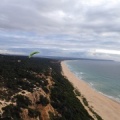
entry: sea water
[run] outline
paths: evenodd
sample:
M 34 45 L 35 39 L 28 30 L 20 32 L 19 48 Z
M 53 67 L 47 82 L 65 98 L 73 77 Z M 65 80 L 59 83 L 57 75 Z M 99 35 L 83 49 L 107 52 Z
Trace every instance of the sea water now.
M 86 82 L 94 89 L 110 98 L 120 102 L 120 62 L 110 61 L 105 61 L 89 60 L 70 60 L 65 62 L 68 67 L 71 71 L 72 72 L 80 79 L 84 80 Z

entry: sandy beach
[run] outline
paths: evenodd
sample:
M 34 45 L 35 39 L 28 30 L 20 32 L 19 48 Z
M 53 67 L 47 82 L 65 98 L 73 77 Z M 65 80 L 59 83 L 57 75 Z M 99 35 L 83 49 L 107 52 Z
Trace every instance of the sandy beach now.
M 89 106 L 91 106 L 95 112 L 99 115 L 105 120 L 120 120 L 120 103 L 118 103 L 114 101 L 99 93 L 90 87 L 87 83 L 82 80 L 78 79 L 68 68 L 64 62 L 61 62 L 62 70 L 63 73 L 73 85 L 73 86 L 79 90 L 82 95 L 86 98 L 89 104 Z

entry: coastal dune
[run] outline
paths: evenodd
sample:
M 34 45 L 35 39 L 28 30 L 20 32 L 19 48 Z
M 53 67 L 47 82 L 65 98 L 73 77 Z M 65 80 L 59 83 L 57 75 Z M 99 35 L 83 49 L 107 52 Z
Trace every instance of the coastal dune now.
M 90 87 L 87 83 L 82 80 L 78 79 L 68 68 L 64 62 L 61 62 L 62 70 L 63 73 L 65 77 L 67 77 L 69 81 L 73 84 L 74 87 L 78 89 L 81 94 L 86 98 L 90 107 L 105 120 L 120 120 L 120 103 L 117 102 L 112 100 L 113 99 L 110 99 L 107 97 L 99 93 Z

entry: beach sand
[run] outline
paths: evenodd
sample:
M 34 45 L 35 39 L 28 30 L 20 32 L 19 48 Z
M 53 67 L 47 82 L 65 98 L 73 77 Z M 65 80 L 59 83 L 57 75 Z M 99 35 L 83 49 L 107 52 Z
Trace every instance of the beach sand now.
M 82 95 L 86 98 L 90 107 L 92 107 L 93 110 L 105 120 L 120 120 L 120 103 L 118 103 L 99 93 L 90 87 L 87 83 L 82 80 L 78 79 L 68 68 L 64 62 L 61 62 L 62 70 L 63 73 L 65 77 L 67 77 L 68 80 L 72 83 L 74 87 L 78 89 Z

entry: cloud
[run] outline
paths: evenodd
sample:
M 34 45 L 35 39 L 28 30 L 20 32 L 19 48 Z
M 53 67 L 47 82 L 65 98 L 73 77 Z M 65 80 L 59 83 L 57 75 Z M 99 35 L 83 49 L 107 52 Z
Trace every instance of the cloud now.
M 38 0 L 33 1 L 29 0 L 23 1 L 10 0 L 12 1 L 6 0 L 0 6 L 0 14 L 1 12 L 0 21 L 0 27 L 3 28 L 23 30 L 30 31 L 37 31 L 38 33 L 42 32 L 43 33 L 54 33 L 58 32 L 65 33 L 75 33 L 84 31 L 82 30 L 88 31 L 88 29 L 95 32 L 98 31 L 105 31 L 111 29 L 117 30 L 119 29 L 118 25 L 112 24 L 116 22 L 115 21 L 119 23 L 119 18 L 120 18 L 118 10 L 119 11 L 120 10 L 119 6 L 120 2 L 116 2 L 118 3 L 116 5 L 113 0 L 112 0 L 105 2 L 102 0 L 100 0 L 96 2 L 95 0 L 90 1 L 86 0 L 81 2 L 76 0 L 65 0 L 57 1 L 53 0 L 49 1 L 45 0 L 46 1 Z M 111 19 L 112 21 L 109 20 Z
M 111 50 L 101 49 L 97 49 L 93 52 L 96 53 L 100 53 L 107 54 L 120 55 L 120 51 L 116 50 Z
M 61 1 L 53 0 L 50 1 L 46 0 L 37 0 L 31 1 L 33 0 L 18 1 L 14 0 L 8 1 L 10 0 L 4 0 L 0 5 L 0 48 L 2 49 L 15 51 L 16 50 L 20 52 L 26 52 L 26 54 L 32 50 L 37 49 L 43 52 L 40 54 L 59 55 L 67 56 L 92 57 L 96 56 L 91 54 L 91 50 L 96 49 L 111 50 L 115 50 L 119 51 L 120 41 L 120 33 L 119 35 L 120 27 L 120 13 L 119 15 L 120 7 L 120 1 L 110 0 L 80 0 L 82 1 L 76 0 L 59 0 Z
M 4 49 L 0 49 L 0 54 L 3 54 L 8 55 L 8 54 L 12 55 L 10 54 L 15 55 L 25 55 L 25 53 L 23 52 L 18 52 L 10 50 Z

